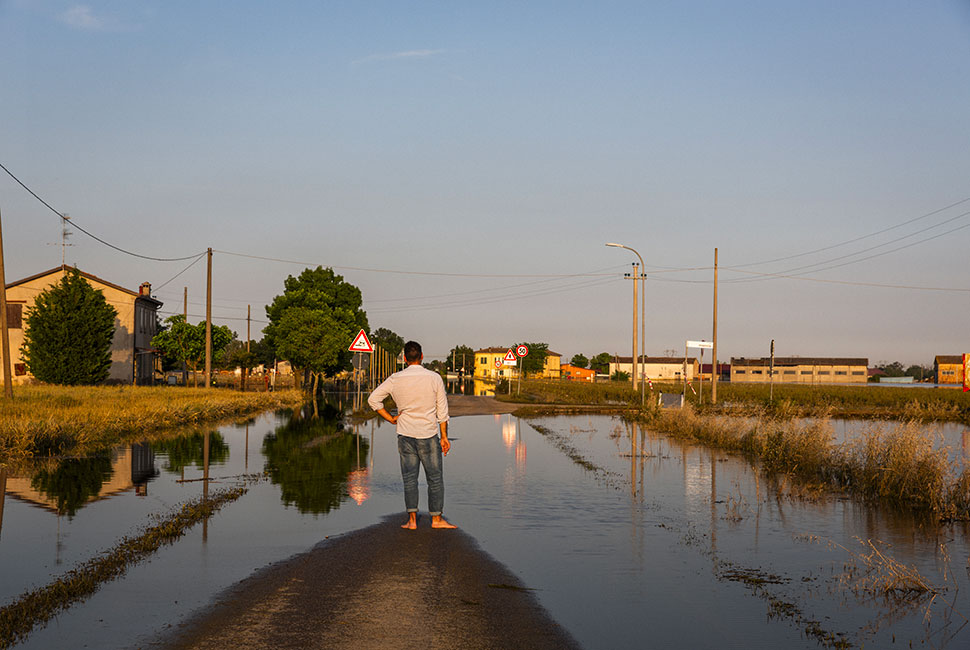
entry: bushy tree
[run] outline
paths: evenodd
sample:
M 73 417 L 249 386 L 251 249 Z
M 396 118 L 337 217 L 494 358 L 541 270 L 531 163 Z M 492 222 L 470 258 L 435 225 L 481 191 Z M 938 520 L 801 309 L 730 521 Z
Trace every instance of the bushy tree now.
M 39 294 L 25 319 L 26 324 L 21 352 L 28 370 L 40 381 L 56 384 L 75 385 L 97 384 L 108 378 L 111 362 L 111 346 L 114 333 L 114 322 L 117 312 L 105 299 L 103 293 L 90 285 L 74 268 L 67 272 L 60 282 Z
M 174 367 L 180 366 L 184 362 L 192 371 L 197 385 L 197 372 L 200 364 L 205 362 L 206 323 L 201 320 L 196 326 L 186 322 L 183 315 L 177 314 L 164 319 L 165 329 L 154 336 L 152 340 L 153 347 L 161 352 L 163 359 L 163 366 Z M 212 336 L 213 366 L 218 365 L 226 348 L 235 337 L 234 333 L 226 326 L 212 325 Z
M 360 289 L 346 282 L 330 268 L 304 269 L 299 277 L 288 276 L 284 283 L 284 293 L 276 296 L 266 310 L 270 323 L 263 331 L 267 342 L 280 358 L 287 360 L 296 368 L 309 370 L 316 380 L 321 375 L 333 375 L 341 371 L 350 369 L 351 353 L 348 349 L 359 329 L 368 330 L 366 313 L 361 309 L 362 299 Z
M 609 366 L 611 358 L 610 354 L 605 351 L 594 356 L 590 361 L 590 367 L 600 374 L 606 374 L 609 370 Z
M 524 377 L 533 374 L 541 374 L 544 369 L 549 347 L 547 343 L 529 342 L 524 343 L 519 343 L 512 346 L 513 351 L 519 345 L 526 345 L 528 348 L 528 355 L 520 359 L 519 364 Z
M 451 371 L 456 372 L 460 369 L 463 369 L 465 375 L 473 375 L 474 371 L 475 359 L 474 350 L 470 347 L 466 345 L 458 345 L 449 352 L 446 362 Z
M 381 327 L 374 331 L 370 336 L 370 340 L 374 345 L 378 346 L 392 355 L 392 356 L 397 357 L 403 349 L 405 341 L 401 336 L 389 329 Z
M 580 353 L 573 356 L 570 362 L 573 366 L 581 368 L 586 368 L 589 363 L 589 359 L 584 355 Z

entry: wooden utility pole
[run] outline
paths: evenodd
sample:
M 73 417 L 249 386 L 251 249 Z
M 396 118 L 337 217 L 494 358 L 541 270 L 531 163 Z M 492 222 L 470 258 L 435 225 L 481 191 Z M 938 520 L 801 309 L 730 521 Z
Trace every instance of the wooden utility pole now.
M 718 313 L 718 250 L 715 246 L 714 251 L 714 285 L 713 308 L 713 346 L 711 404 L 717 404 L 717 385 L 719 372 L 718 365 L 718 335 L 717 331 Z
M 183 289 L 183 317 L 186 323 L 188 323 L 187 314 L 187 285 Z
M 212 342 L 211 319 L 212 293 L 212 251 L 211 247 L 207 249 L 207 277 L 206 310 L 206 328 L 205 351 L 205 387 L 209 388 L 211 384 L 212 358 Z
M 8 312 L 7 308 L 2 239 L 2 222 L 0 222 L 0 338 L 2 338 L 2 358 L 3 367 L 2 374 L 4 386 L 4 397 L 9 400 L 13 399 L 11 368 L 12 360 L 9 341 L 8 320 Z

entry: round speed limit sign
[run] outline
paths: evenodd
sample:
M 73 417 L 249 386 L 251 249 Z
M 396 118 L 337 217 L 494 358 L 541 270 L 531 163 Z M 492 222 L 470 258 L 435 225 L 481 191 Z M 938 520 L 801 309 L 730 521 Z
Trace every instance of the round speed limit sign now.
M 516 354 L 520 357 L 524 357 L 528 355 L 528 347 L 524 345 L 519 345 L 516 349 Z

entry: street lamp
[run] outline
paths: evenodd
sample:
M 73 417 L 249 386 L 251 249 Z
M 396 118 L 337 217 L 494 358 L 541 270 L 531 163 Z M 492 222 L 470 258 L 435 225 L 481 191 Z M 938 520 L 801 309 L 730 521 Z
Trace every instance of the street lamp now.
M 640 262 L 640 277 L 633 280 L 641 280 L 641 319 L 640 346 L 642 355 L 645 349 L 645 268 L 642 256 L 634 248 L 617 243 L 605 243 L 606 246 L 626 249 L 636 254 Z M 634 381 L 633 388 L 636 389 L 637 374 L 640 365 L 637 352 L 636 337 L 636 306 L 634 303 L 634 329 L 633 362 Z M 644 378 L 640 377 L 641 393 L 641 398 L 642 406 L 645 402 L 645 397 Z M 634 294 L 636 294 L 636 288 Z

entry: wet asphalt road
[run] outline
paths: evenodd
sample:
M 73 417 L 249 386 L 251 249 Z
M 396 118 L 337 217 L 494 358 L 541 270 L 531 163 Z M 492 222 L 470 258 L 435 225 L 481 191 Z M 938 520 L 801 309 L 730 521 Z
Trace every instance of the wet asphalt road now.
M 326 540 L 310 551 L 265 569 L 225 593 L 214 606 L 192 620 L 177 627 L 152 647 L 175 648 L 351 648 L 358 649 L 383 648 L 497 649 L 502 648 L 544 649 L 579 648 L 575 640 L 547 614 L 529 590 L 508 570 L 479 548 L 473 538 L 459 530 L 432 530 L 428 516 L 421 517 L 417 532 L 399 528 L 403 515 L 395 515 L 374 526 Z

